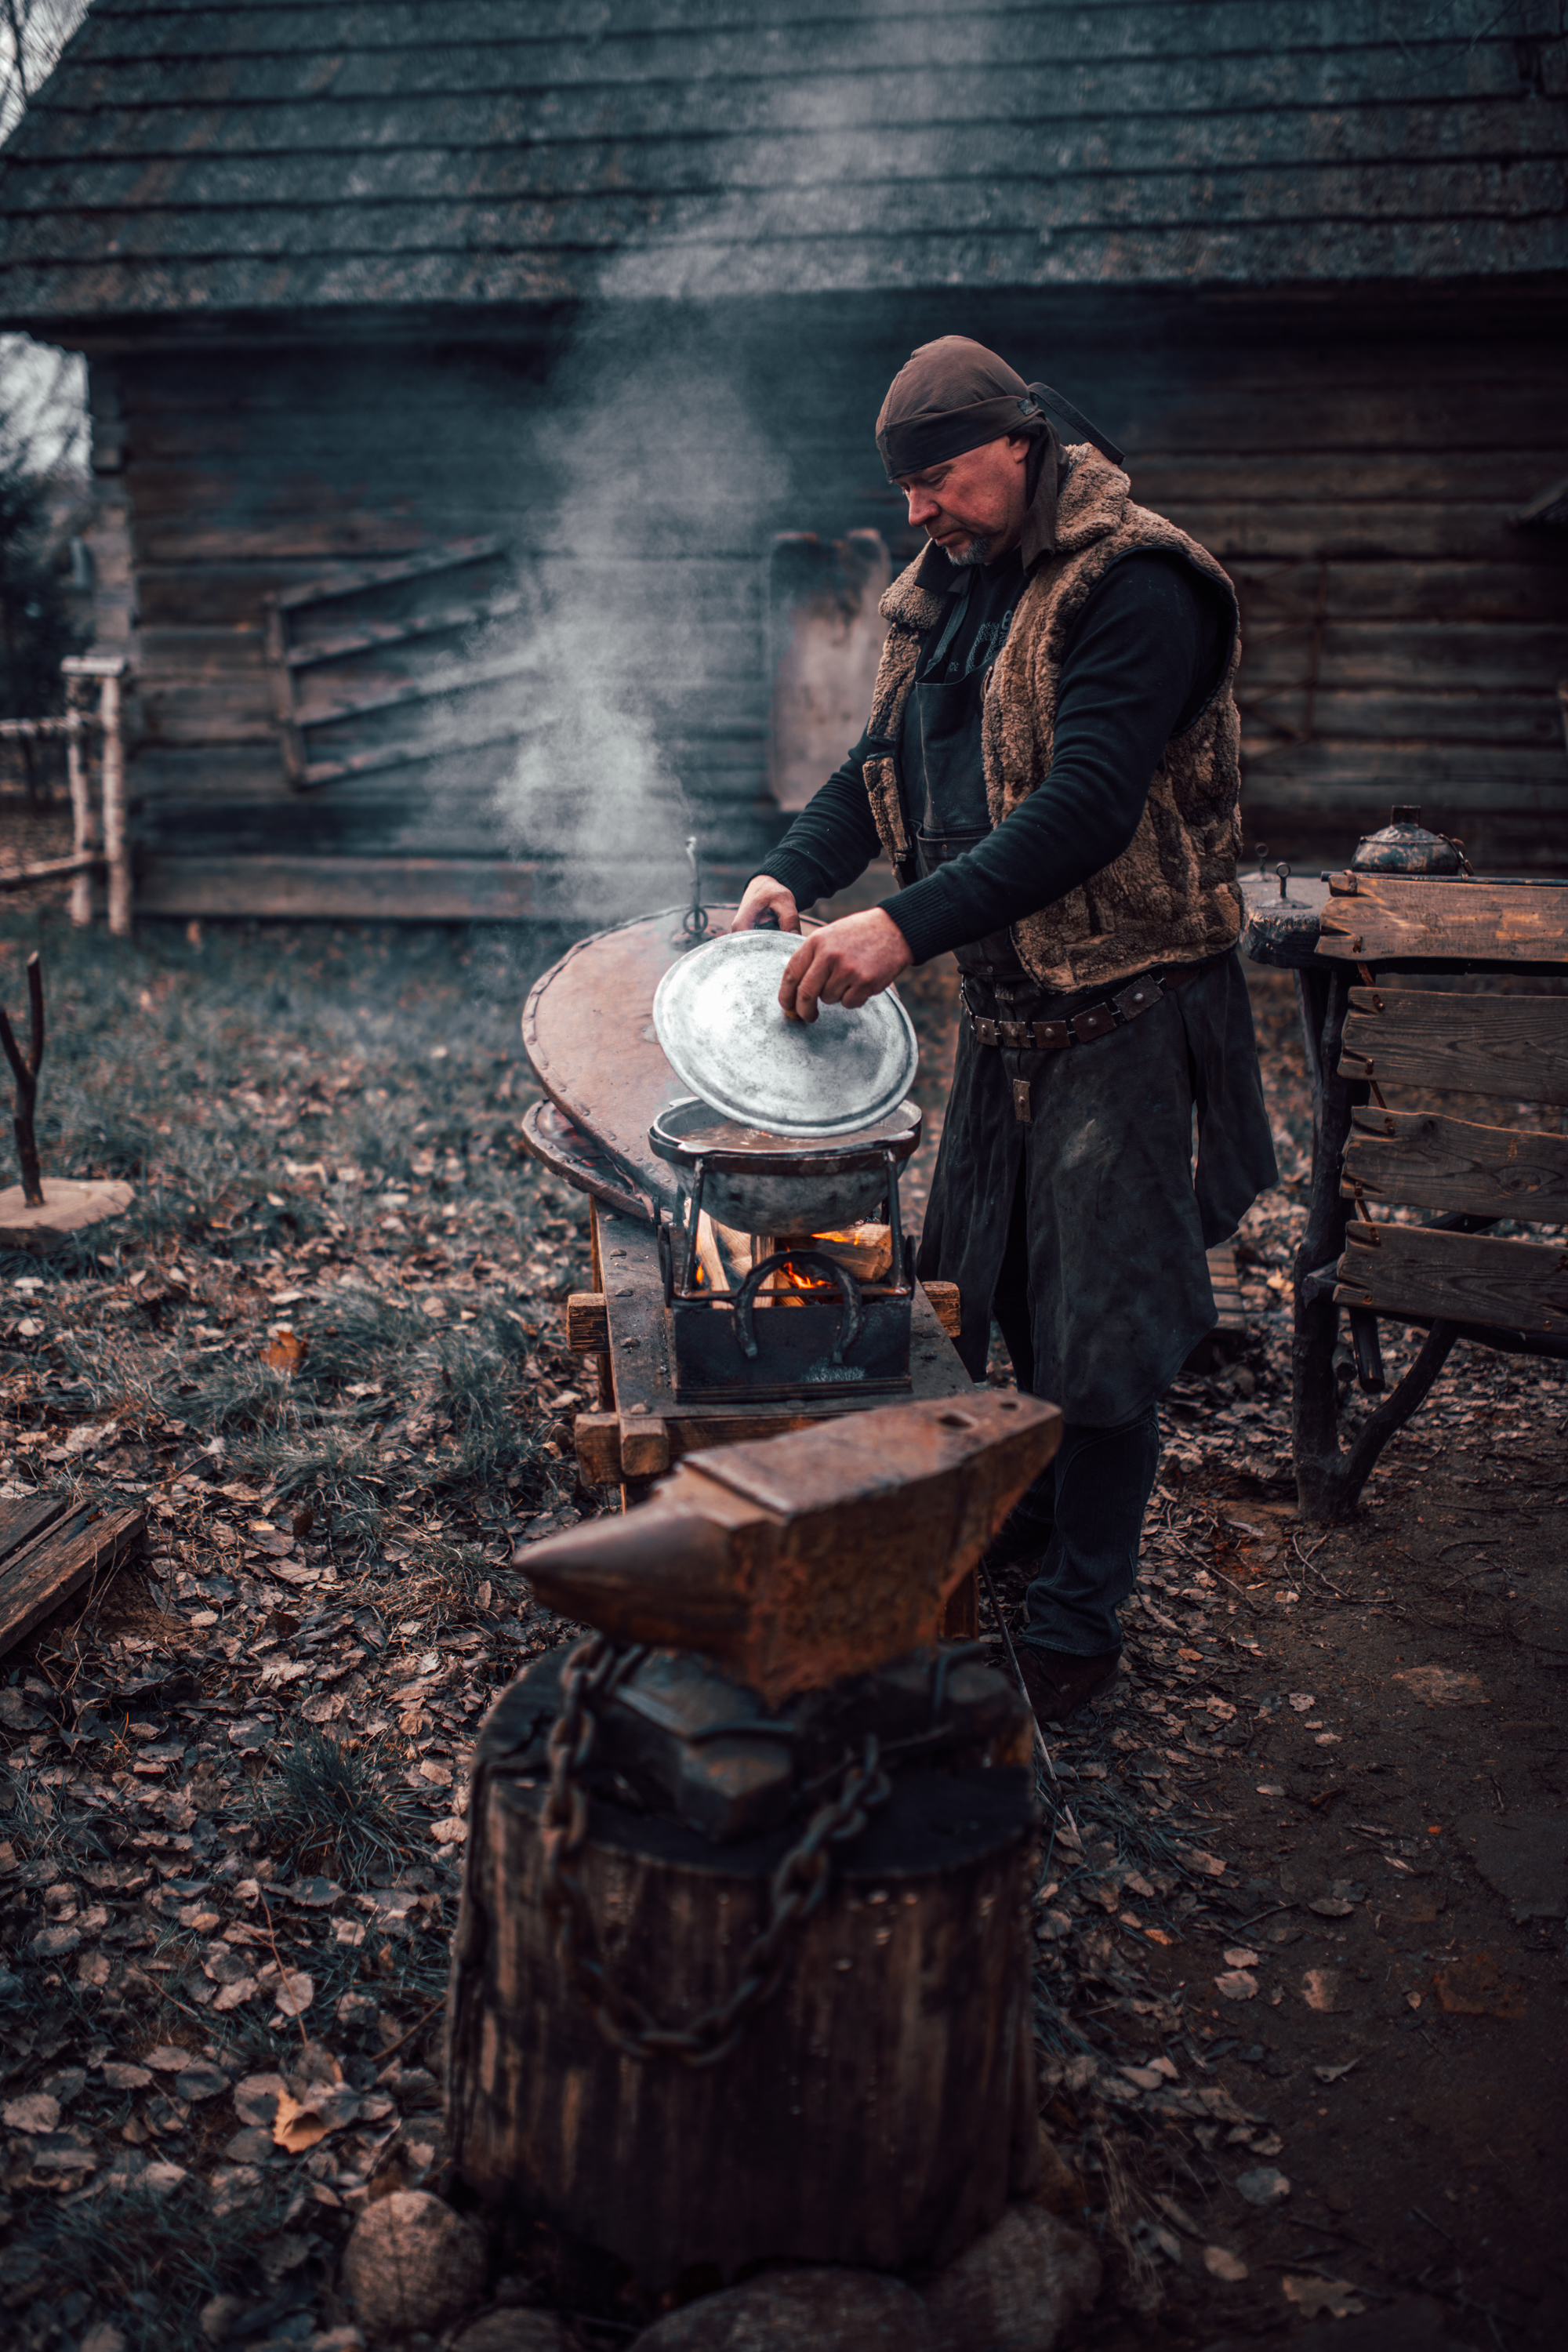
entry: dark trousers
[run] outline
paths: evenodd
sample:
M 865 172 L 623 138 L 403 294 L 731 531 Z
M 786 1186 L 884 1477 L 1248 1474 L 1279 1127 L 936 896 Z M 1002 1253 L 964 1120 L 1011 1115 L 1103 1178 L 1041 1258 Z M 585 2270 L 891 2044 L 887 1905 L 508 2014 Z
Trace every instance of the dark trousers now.
M 1110 1429 L 1068 1423 L 1054 1463 L 1025 1495 L 1009 1523 L 1009 1536 L 1040 1543 L 1042 1572 L 1027 1587 L 1024 1644 L 1049 1653 L 1090 1657 L 1120 1651 L 1123 1640 L 1116 1611 L 1135 1587 L 1143 1518 L 1158 1467 L 1160 1438 L 1157 1407 L 1152 1402 L 1131 1420 Z M 1026 1187 L 1021 1171 L 992 1309 L 1009 1351 L 1020 1390 L 1033 1394 L 1034 1363 L 1029 1298 Z

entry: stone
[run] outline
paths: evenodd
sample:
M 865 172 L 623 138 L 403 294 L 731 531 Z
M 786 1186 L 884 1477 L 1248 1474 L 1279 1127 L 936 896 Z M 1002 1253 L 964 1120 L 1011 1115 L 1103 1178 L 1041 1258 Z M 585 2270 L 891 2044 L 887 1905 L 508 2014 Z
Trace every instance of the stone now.
M 343 2284 L 363 2328 L 371 2337 L 440 2330 L 478 2303 L 485 2286 L 487 2252 L 481 2235 L 439 2199 L 425 2191 L 402 2190 L 368 2206 L 354 2227 L 343 2256 Z
M 825 2267 L 763 2273 L 743 2284 L 699 2300 L 665 2317 L 636 2339 L 634 2352 L 937 2352 L 937 2343 L 920 2296 L 896 2278 L 868 2271 Z
M 924 2288 L 937 2352 L 1052 2352 L 1068 2321 L 1091 2308 L 1100 2290 L 1100 2263 L 1089 2239 L 1058 2217 L 1035 2205 L 1014 2204 L 998 2223 Z
M 464 2327 L 452 2341 L 449 2352 L 576 2352 L 577 2340 L 554 2314 L 535 2309 L 507 2307 L 485 2312 Z

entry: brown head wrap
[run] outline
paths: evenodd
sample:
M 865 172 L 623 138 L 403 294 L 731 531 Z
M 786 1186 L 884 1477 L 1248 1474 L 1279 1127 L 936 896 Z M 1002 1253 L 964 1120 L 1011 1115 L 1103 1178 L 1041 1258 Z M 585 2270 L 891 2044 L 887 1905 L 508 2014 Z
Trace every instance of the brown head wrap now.
M 1030 454 L 1029 488 L 1032 529 L 1026 529 L 1026 562 L 1053 543 L 1059 444 L 1045 410 L 1061 417 L 1115 464 L 1122 463 L 1121 453 L 1071 404 L 1044 383 L 1028 383 L 994 353 L 969 338 L 952 335 L 919 347 L 892 382 L 878 418 L 877 441 L 889 481 L 895 481 L 1008 435 L 1024 434 L 1044 445 Z

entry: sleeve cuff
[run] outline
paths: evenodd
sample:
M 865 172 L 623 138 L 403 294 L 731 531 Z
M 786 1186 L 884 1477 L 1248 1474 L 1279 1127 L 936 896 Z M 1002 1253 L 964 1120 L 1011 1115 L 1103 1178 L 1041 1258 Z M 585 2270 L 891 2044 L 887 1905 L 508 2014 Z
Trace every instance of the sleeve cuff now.
M 906 938 L 913 961 L 920 965 L 976 936 L 972 915 L 967 920 L 941 871 L 911 885 L 894 898 L 881 901 L 881 910 L 888 914 Z
M 764 875 L 782 885 L 795 898 L 798 909 L 809 907 L 823 894 L 821 877 L 811 861 L 785 847 L 773 851 L 766 863 L 756 870 L 758 875 Z

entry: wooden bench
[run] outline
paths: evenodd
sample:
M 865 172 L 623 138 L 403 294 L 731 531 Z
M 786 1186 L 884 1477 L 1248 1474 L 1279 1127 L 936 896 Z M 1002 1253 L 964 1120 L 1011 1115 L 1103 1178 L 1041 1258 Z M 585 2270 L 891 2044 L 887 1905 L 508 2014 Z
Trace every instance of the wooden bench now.
M 1568 993 L 1499 990 L 1494 980 L 1568 975 L 1568 884 L 1348 873 L 1331 877 L 1307 954 L 1293 955 L 1313 1089 L 1315 1167 L 1307 1227 L 1296 1268 L 1293 1428 L 1299 1500 L 1311 1517 L 1332 1520 L 1351 1511 L 1387 1441 L 1425 1401 L 1457 1341 L 1559 1358 L 1568 1356 L 1568 1240 L 1495 1233 L 1496 1226 L 1568 1224 L 1568 1135 L 1560 1130 L 1568 1096 Z M 1341 1308 L 1347 1311 L 1362 1391 L 1383 1397 L 1347 1448 L 1341 1444 L 1334 1359 Z M 1531 1107 L 1527 1126 L 1493 1123 L 1400 1101 L 1412 1090 L 1431 1090 Z M 1379 1333 L 1382 1319 L 1426 1328 L 1427 1338 L 1396 1387 L 1386 1391 Z

